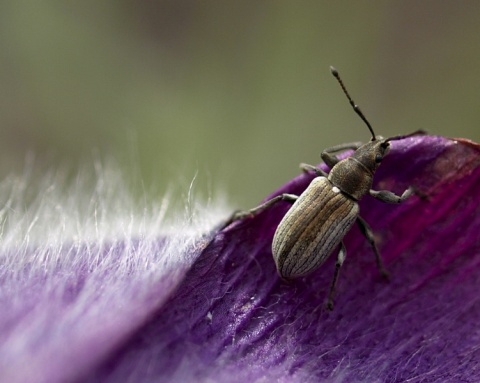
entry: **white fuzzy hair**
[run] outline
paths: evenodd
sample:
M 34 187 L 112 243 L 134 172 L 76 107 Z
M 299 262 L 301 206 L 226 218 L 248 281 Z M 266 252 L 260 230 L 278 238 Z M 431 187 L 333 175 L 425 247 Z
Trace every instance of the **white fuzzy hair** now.
M 58 382 L 77 378 L 145 322 L 154 310 L 163 304 L 193 261 L 191 250 L 202 246 L 201 235 L 227 215 L 226 206 L 219 197 L 213 204 L 192 196 L 192 185 L 185 190 L 182 209 L 172 203 L 173 191 L 160 200 L 134 198 L 117 166 L 96 164 L 93 180 L 83 172 L 68 183 L 63 172 L 53 172 L 43 175 L 39 182 L 33 181 L 32 167 L 28 167 L 23 175 L 9 177 L 0 183 L 0 339 L 0 382 Z

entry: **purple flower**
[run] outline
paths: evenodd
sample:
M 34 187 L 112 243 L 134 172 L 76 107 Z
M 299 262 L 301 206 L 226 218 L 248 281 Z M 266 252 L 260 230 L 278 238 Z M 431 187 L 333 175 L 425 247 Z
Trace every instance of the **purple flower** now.
M 170 234 L 159 237 L 151 233 L 128 240 L 61 243 L 53 247 L 24 245 L 3 247 L 0 275 L 2 312 L 0 316 L 0 381 L 11 382 L 426 382 L 480 382 L 480 203 L 480 147 L 472 142 L 427 136 L 392 142 L 392 149 L 375 176 L 375 188 L 403 192 L 410 184 L 429 196 L 426 201 L 415 196 L 399 206 L 385 205 L 367 196 L 360 204 L 361 214 L 372 228 L 392 280 L 385 282 L 378 272 L 372 250 L 355 225 L 346 238 L 347 258 L 340 272 L 333 313 L 325 310 L 325 303 L 334 269 L 335 255 L 311 275 L 289 282 L 280 280 L 271 255 L 271 242 L 275 229 L 290 204 L 282 202 L 255 217 L 236 222 L 223 230 L 205 235 Z M 274 193 L 301 194 L 313 177 L 304 173 Z

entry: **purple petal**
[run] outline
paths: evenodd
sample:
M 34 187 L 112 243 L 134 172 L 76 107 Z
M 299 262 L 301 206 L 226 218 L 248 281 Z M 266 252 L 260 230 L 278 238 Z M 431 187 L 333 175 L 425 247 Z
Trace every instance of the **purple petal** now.
M 250 219 L 234 224 L 219 234 L 193 265 L 177 292 L 139 333 L 91 376 L 91 381 L 208 381 L 231 382 L 259 381 L 300 382 L 335 381 L 480 381 L 480 329 L 479 273 L 480 253 L 479 229 L 480 159 L 478 146 L 437 137 L 417 137 L 396 142 L 377 174 L 375 187 L 401 192 L 411 184 L 430 196 L 427 202 L 415 197 L 400 206 L 385 205 L 369 198 L 361 202 L 361 215 L 371 224 L 392 278 L 390 283 L 383 282 L 376 268 L 372 252 L 356 227 L 346 237 L 347 259 L 341 272 L 334 312 L 325 312 L 324 305 L 334 268 L 334 256 L 319 271 L 292 283 L 283 282 L 278 276 L 272 259 L 270 247 L 275 228 L 289 206 L 285 203 Z M 301 193 L 312 178 L 303 174 L 277 192 Z
M 51 317 L 42 312 L 42 304 L 31 299 L 32 312 L 23 315 L 38 324 L 38 315 L 44 315 L 52 324 L 38 327 L 53 330 L 59 325 L 65 326 L 60 334 L 38 336 L 38 350 L 51 352 L 46 356 L 12 342 L 18 349 L 30 351 L 28 361 L 42 378 L 35 381 L 144 382 L 210 381 L 227 382 L 264 381 L 292 382 L 345 381 L 480 382 L 480 311 L 478 266 L 480 262 L 480 148 L 469 141 L 426 136 L 393 142 L 391 151 L 376 174 L 374 188 L 402 193 L 410 184 L 429 196 L 428 201 L 413 197 L 399 206 L 386 205 L 367 197 L 361 203 L 361 215 L 371 226 L 391 277 L 390 283 L 383 281 L 376 267 L 372 251 L 356 227 L 346 236 L 347 258 L 341 270 L 333 312 L 327 312 L 324 307 L 334 268 L 334 255 L 314 274 L 289 283 L 278 278 L 270 248 L 275 228 L 290 205 L 281 203 L 251 219 L 235 223 L 216 235 L 206 247 L 211 238 L 200 239 L 195 247 L 187 246 L 190 261 L 181 264 L 181 270 L 165 284 L 160 277 L 152 280 L 138 275 L 114 283 L 125 292 L 125 302 L 107 301 L 110 279 L 98 277 L 104 290 L 98 290 L 99 305 L 93 300 L 94 313 L 71 315 L 81 295 L 77 290 L 78 276 L 66 303 Z M 301 175 L 276 192 L 301 193 L 312 179 L 311 175 Z M 29 381 L 10 368 L 11 381 Z M 145 256 L 154 251 L 162 253 L 162 244 L 145 251 Z M 3 347 L 7 356 L 23 356 Z M 24 321 L 11 326 L 29 330 Z M 125 251 L 116 246 L 118 258 L 125 257 Z M 10 359 L 13 365 L 20 367 L 21 360 Z M 139 293 L 135 283 L 145 284 Z M 65 320 L 66 313 L 73 318 Z

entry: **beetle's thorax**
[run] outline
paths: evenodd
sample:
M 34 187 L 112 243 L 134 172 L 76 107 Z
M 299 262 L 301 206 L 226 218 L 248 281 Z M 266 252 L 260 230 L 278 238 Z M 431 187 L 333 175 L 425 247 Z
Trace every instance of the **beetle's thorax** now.
M 387 154 L 389 149 L 389 145 L 388 141 L 381 139 L 376 139 L 365 144 L 355 151 L 352 156 L 337 163 L 330 171 L 328 178 L 331 182 L 343 192 L 355 200 L 359 200 L 372 188 L 373 177 L 383 158 Z
M 355 200 L 359 200 L 368 192 L 371 187 L 373 179 L 372 173 L 354 158 L 348 158 L 341 161 L 332 168 L 328 177 L 329 181 L 343 192 Z

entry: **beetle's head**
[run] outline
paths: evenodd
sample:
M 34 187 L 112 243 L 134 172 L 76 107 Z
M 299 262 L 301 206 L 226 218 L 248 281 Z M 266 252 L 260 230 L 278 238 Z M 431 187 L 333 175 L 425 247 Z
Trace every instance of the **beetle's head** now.
M 381 136 L 377 136 L 376 138 L 363 145 L 359 149 L 358 148 L 352 156 L 373 173 L 380 165 L 384 157 L 389 153 L 390 147 L 389 139 L 385 139 Z
M 426 134 L 426 132 L 422 130 L 418 130 L 406 135 L 400 135 L 387 138 L 386 139 L 381 136 L 376 136 L 372 137 L 371 141 L 363 145 L 358 149 L 354 152 L 353 157 L 355 158 L 360 162 L 373 173 L 380 165 L 384 157 L 389 153 L 390 149 L 390 142 L 414 136 Z

